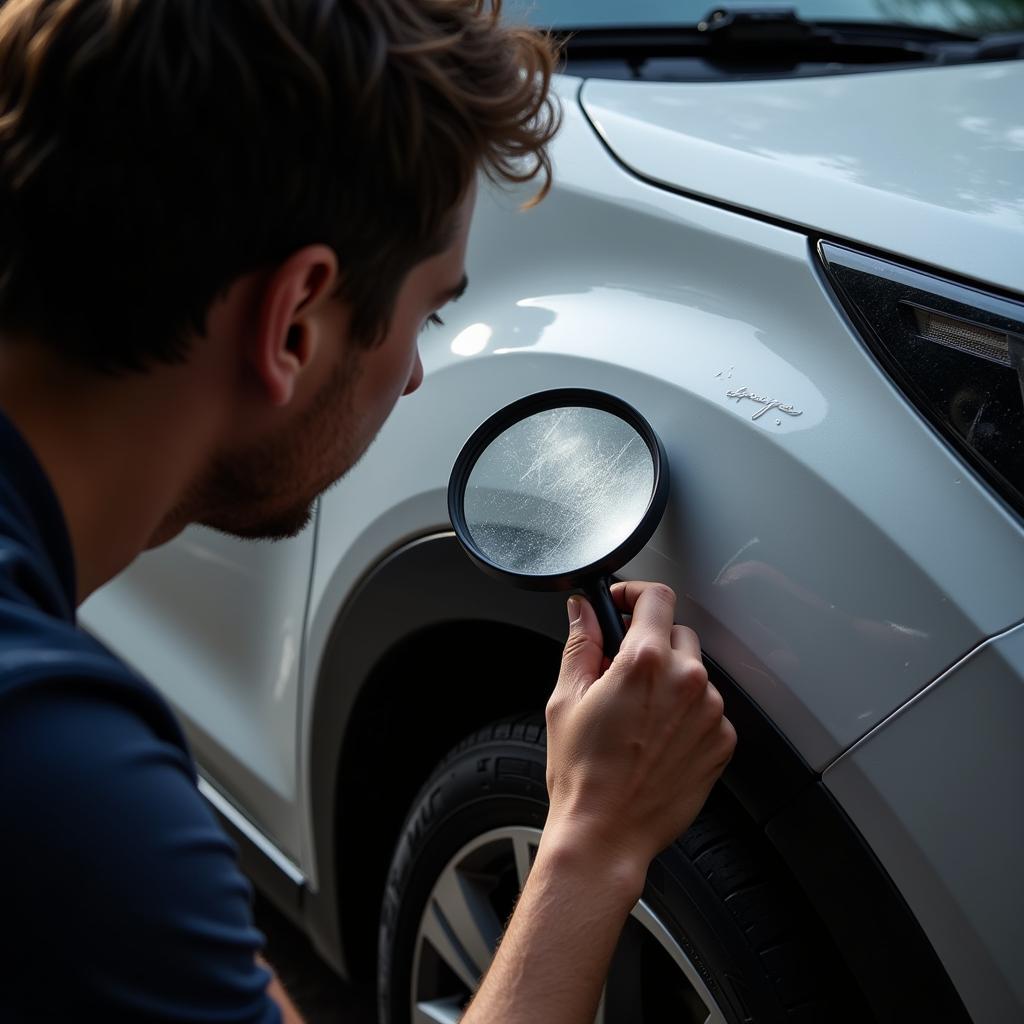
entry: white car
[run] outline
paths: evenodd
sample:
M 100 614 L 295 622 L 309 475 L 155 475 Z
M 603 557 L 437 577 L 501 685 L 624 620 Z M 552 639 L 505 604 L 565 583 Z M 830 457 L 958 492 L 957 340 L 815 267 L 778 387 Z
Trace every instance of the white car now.
M 289 542 L 256 546 L 193 528 L 88 601 L 82 622 L 156 682 L 184 721 L 201 771 L 203 791 L 240 841 L 243 865 L 343 976 L 378 977 L 382 1024 L 454 1021 L 490 956 L 529 864 L 545 815 L 543 706 L 555 679 L 565 628 L 564 595 L 522 592 L 482 574 L 458 547 L 447 519 L 446 486 L 457 452 L 477 426 L 500 407 L 542 388 L 583 387 L 609 392 L 638 408 L 665 442 L 673 489 L 662 525 L 621 576 L 667 581 L 680 596 L 679 619 L 696 628 L 739 737 L 737 756 L 695 826 L 655 862 L 610 971 L 599 1019 L 617 1022 L 873 1021 L 1012 1022 L 1024 1019 L 1024 97 L 1021 5 L 809 0 L 798 12 L 741 7 L 716 13 L 646 0 L 632 4 L 534 3 L 530 17 L 559 29 L 578 28 L 557 83 L 565 120 L 553 147 L 554 191 L 536 210 L 520 212 L 524 194 L 481 190 L 468 260 L 471 289 L 420 342 L 427 381 L 399 405 L 365 459 L 320 500 L 314 524 Z

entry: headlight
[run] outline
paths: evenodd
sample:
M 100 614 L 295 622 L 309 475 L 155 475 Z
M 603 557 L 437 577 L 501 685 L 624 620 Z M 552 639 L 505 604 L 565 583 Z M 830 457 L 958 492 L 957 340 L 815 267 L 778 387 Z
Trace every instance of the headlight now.
M 818 249 L 827 276 L 844 308 L 879 361 L 918 410 L 969 460 L 1018 513 L 1024 514 L 1024 304 L 830 243 L 819 242 Z

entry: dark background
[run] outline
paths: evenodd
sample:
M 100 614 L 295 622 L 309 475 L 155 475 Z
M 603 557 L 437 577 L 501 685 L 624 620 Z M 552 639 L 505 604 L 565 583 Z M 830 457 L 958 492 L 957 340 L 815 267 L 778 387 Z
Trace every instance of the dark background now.
M 263 957 L 273 966 L 289 995 L 309 1024 L 375 1024 L 375 994 L 372 985 L 360 988 L 346 986 L 319 957 L 306 937 L 265 899 L 257 895 L 254 906 L 256 925 L 268 938 Z

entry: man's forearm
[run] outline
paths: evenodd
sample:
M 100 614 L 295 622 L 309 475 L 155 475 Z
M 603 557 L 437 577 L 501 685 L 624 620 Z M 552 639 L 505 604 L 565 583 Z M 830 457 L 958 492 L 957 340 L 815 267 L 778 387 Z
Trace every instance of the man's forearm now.
M 562 829 L 546 829 L 532 871 L 489 971 L 463 1019 L 465 1024 L 590 1024 L 594 1019 L 607 970 L 623 925 L 642 890 L 644 873 L 641 866 L 605 858 Z

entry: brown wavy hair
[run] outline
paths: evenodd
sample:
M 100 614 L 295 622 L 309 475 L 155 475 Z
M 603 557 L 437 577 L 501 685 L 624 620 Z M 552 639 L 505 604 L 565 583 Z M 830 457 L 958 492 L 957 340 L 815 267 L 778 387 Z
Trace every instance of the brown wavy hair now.
M 551 165 L 545 148 L 558 126 L 558 108 L 548 89 L 556 55 L 547 36 L 501 21 L 499 3 L 480 0 L 8 0 L 0 9 L 0 330 L 37 337 L 84 364 L 109 372 L 186 359 L 190 334 L 203 333 L 210 303 L 240 274 L 277 263 L 307 243 L 326 243 L 336 252 L 341 269 L 340 295 L 351 305 L 355 342 L 369 346 L 383 336 L 401 281 L 415 264 L 447 246 L 453 210 L 478 170 L 499 182 L 521 183 L 539 177 L 538 199 L 550 186 Z

